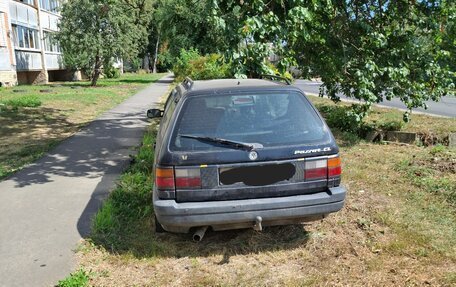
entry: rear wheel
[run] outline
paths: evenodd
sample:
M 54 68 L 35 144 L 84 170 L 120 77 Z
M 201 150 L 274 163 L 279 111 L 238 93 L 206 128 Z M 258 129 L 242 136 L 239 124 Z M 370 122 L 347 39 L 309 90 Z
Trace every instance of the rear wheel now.
M 162 233 L 166 232 L 166 231 L 159 222 L 156 216 L 157 215 L 154 215 L 155 219 L 155 232 L 158 233 Z

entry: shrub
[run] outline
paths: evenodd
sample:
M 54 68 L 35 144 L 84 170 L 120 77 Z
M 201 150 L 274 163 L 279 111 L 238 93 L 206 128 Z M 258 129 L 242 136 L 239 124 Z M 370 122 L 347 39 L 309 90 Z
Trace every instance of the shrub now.
M 319 111 L 322 113 L 325 118 L 328 125 L 332 128 L 337 128 L 342 131 L 347 132 L 354 133 L 358 134 L 362 128 L 363 123 L 356 114 L 353 112 L 352 107 L 346 106 L 333 106 L 323 105 L 318 107 Z
M 124 61 L 123 66 L 125 72 L 137 72 L 142 66 L 142 60 L 138 58 L 136 58 L 126 61 Z
M 147 70 L 143 69 L 138 69 L 136 73 L 140 75 L 144 75 L 149 73 Z
M 272 63 L 268 61 L 265 61 L 264 66 L 264 74 L 270 75 L 274 75 L 282 77 L 288 79 L 288 80 L 293 81 L 293 76 L 290 72 L 286 71 L 284 73 L 280 73 L 279 69 Z
M 120 70 L 114 67 L 109 65 L 104 69 L 104 73 L 107 78 L 112 79 L 120 78 L 121 74 L 120 75 Z
M 268 61 L 267 60 L 264 64 L 265 67 L 264 68 L 266 74 L 276 75 L 280 75 L 280 73 L 276 66 L 272 63 Z
M 169 52 L 170 51 L 163 51 L 165 52 L 161 52 L 158 56 L 157 65 L 157 71 L 160 72 L 167 72 L 167 71 L 172 69 L 173 67 L 174 58 L 172 56 Z
M 404 126 L 404 122 L 396 120 L 387 121 L 375 123 L 368 123 L 364 121 L 363 114 L 367 114 L 367 107 L 362 105 L 356 104 L 349 106 L 325 105 L 319 104 L 317 107 L 326 120 L 327 124 L 332 128 L 336 128 L 343 132 L 347 132 L 355 134 L 361 137 L 364 137 L 371 131 L 379 129 L 385 131 L 400 131 Z
M 179 81 L 183 80 L 186 76 L 190 76 L 189 74 L 191 67 L 190 61 L 195 60 L 201 57 L 197 51 L 193 49 L 188 50 L 182 49 L 179 56 L 176 60 L 176 62 L 174 66 L 173 67 L 173 71 L 177 80 Z
M 390 121 L 379 123 L 377 127 L 385 131 L 397 131 L 401 130 L 404 126 L 404 122 L 402 121 L 392 120 L 394 121 Z
M 190 61 L 190 76 L 195 79 L 202 80 L 211 79 L 226 78 L 230 76 L 229 69 L 229 65 L 222 62 L 220 55 L 215 54 L 212 54 Z
M 5 105 L 13 108 L 26 107 L 38 107 L 42 105 L 42 103 L 40 99 L 36 96 L 24 96 L 14 99 L 12 99 L 1 102 Z
M 59 281 L 57 286 L 60 287 L 83 287 L 88 286 L 90 277 L 90 273 L 82 269 L 70 274 L 70 276 L 69 276 L 63 280 Z
M 196 50 L 190 49 L 192 50 L 181 50 L 180 55 L 175 64 L 173 68 L 177 81 L 182 81 L 186 76 L 190 77 L 195 80 L 202 80 L 222 78 L 226 78 L 231 76 L 230 71 L 230 64 L 224 63 L 221 56 L 217 54 L 212 54 L 205 56 L 201 56 Z

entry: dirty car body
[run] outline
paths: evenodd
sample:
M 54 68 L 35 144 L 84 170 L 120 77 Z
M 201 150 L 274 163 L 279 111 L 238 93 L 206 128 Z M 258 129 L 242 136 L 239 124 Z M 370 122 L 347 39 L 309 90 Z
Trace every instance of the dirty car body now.
M 290 224 L 320 219 L 343 208 L 346 192 L 341 183 L 341 164 L 338 147 L 329 129 L 320 115 L 301 90 L 293 86 L 267 80 L 252 79 L 242 80 L 227 79 L 223 80 L 193 81 L 188 79 L 175 88 L 168 97 L 163 111 L 148 111 L 149 118 L 163 116 L 157 136 L 154 165 L 156 178 L 153 188 L 153 205 L 156 218 L 156 228 L 172 232 L 187 233 L 192 229 L 209 227 L 215 230 L 250 228 L 261 230 L 262 226 Z

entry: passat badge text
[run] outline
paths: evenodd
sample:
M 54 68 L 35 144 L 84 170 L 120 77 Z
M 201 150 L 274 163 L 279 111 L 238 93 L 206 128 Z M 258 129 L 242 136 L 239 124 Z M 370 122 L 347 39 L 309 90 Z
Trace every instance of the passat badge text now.
M 295 155 L 300 154 L 306 154 L 322 152 L 326 152 L 331 151 L 331 149 L 330 147 L 326 147 L 324 148 L 313 149 L 305 150 L 296 150 L 294 153 Z

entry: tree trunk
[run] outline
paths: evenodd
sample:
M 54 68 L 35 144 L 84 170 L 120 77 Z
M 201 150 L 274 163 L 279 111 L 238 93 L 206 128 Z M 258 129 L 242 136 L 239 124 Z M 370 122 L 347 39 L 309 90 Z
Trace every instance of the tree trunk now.
M 98 80 L 101 72 L 101 60 L 100 56 L 97 55 L 95 61 L 95 65 L 93 73 L 91 85 L 92 87 L 96 86 Z
M 154 74 L 157 73 L 157 68 L 158 52 L 160 38 L 160 34 L 158 34 L 156 43 L 154 59 L 153 68 L 153 72 Z

